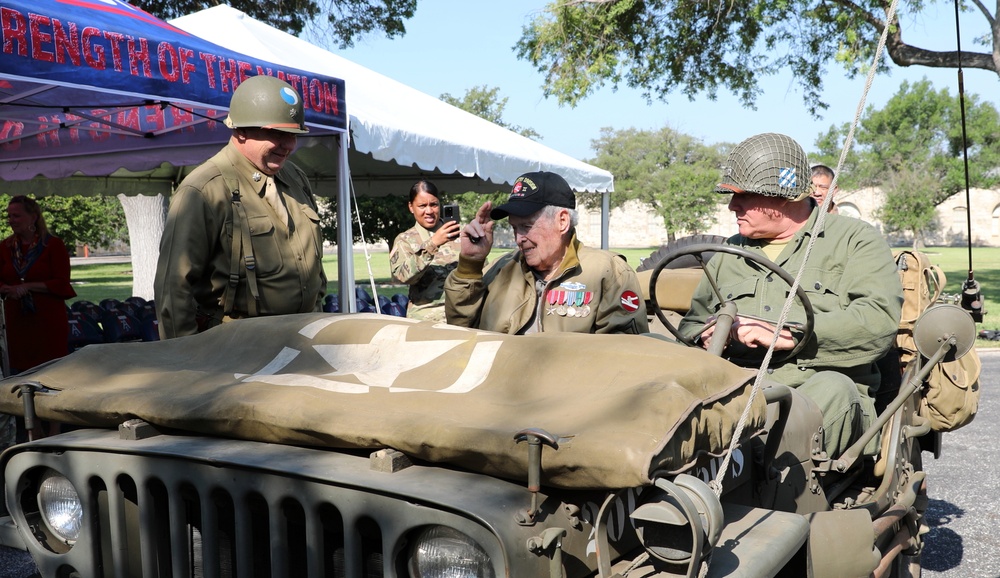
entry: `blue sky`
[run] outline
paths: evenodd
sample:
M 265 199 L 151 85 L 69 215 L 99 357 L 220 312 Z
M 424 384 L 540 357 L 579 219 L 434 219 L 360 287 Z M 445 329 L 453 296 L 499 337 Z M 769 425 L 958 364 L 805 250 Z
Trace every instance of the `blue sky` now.
M 848 80 L 834 62 L 828 69 L 824 90 L 829 107 L 821 120 L 811 118 L 803 106 L 801 95 L 789 74 L 779 73 L 764 79 L 756 110 L 744 109 L 735 97 L 720 90 L 716 102 L 700 95 L 694 103 L 678 92 L 666 103 L 655 101 L 648 105 L 637 90 L 604 88 L 573 109 L 541 96 L 543 78 L 529 63 L 518 59 L 513 48 L 524 26 L 543 5 L 546 0 L 506 0 L 500 3 L 483 0 L 419 0 L 415 17 L 406 23 L 407 35 L 395 40 L 372 37 L 359 41 L 354 48 L 336 53 L 435 97 L 447 92 L 459 98 L 470 88 L 483 85 L 500 88 L 500 95 L 508 99 L 503 118 L 509 123 L 532 128 L 542 135 L 541 143 L 581 160 L 594 157 L 590 142 L 599 136 L 601 127 L 655 129 L 667 126 L 701 138 L 708 143 L 726 141 L 737 142 L 755 133 L 770 131 L 785 133 L 799 141 L 808 152 L 814 151 L 816 137 L 832 125 L 852 121 L 864 88 L 864 77 Z M 939 8 L 932 7 L 917 21 L 904 19 L 904 39 L 919 46 L 944 50 L 955 49 L 954 12 L 949 1 Z M 880 107 L 895 93 L 903 80 L 917 81 L 926 76 L 937 89 L 945 88 L 957 95 L 957 73 L 954 69 L 894 68 L 891 76 L 877 76 L 866 103 Z M 1000 107 L 1000 79 L 989 71 L 964 69 L 966 94 L 976 94 Z M 980 18 L 963 16 L 962 45 L 967 50 L 973 49 L 972 39 L 986 30 Z

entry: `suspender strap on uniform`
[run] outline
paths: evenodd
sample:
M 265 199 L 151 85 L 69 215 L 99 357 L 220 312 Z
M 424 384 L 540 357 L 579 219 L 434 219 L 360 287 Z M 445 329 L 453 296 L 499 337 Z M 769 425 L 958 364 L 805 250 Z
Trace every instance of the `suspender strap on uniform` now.
M 237 176 L 232 166 L 227 163 L 215 163 L 231 192 L 232 218 L 233 223 L 229 281 L 222 300 L 224 315 L 229 316 L 233 311 L 236 293 L 240 279 L 240 270 L 241 266 L 245 268 L 249 293 L 247 301 L 247 312 L 252 318 L 259 314 L 259 292 L 257 284 L 255 270 L 256 266 L 249 227 L 249 221 L 241 200 Z M 240 263 L 241 254 L 244 262 Z
M 252 318 L 259 314 L 259 292 L 256 280 L 255 263 L 249 227 L 249 222 L 238 191 L 234 191 L 232 195 L 233 215 L 233 243 L 231 253 L 230 281 L 227 290 L 227 298 L 231 292 L 235 297 L 235 289 L 239 282 L 239 256 L 243 252 L 247 283 L 250 295 L 247 301 L 248 313 Z M 232 312 L 232 304 L 234 300 L 226 299 L 226 315 Z

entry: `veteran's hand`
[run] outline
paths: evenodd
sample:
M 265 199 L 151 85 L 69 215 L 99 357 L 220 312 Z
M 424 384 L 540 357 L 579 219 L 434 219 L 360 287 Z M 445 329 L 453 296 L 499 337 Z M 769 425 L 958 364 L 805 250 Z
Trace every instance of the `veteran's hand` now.
M 461 233 L 461 255 L 472 260 L 485 261 L 492 247 L 494 222 L 489 215 L 493 204 L 487 200 L 477 211 L 476 215 L 464 228 Z

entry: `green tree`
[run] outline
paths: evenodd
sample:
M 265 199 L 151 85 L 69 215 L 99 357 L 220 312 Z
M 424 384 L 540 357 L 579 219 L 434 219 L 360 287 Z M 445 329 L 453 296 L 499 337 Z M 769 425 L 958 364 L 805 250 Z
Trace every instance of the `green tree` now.
M 911 84 L 905 80 L 881 110 L 869 107 L 864 114 L 855 135 L 855 143 L 837 181 L 842 189 L 877 185 L 885 190 L 899 182 L 912 182 L 915 177 L 902 175 L 919 171 L 935 181 L 935 192 L 932 199 L 934 206 L 965 188 L 965 180 L 960 100 L 945 89 L 935 90 L 927 79 Z M 996 169 L 1000 164 L 1000 114 L 990 102 L 980 102 L 976 95 L 966 95 L 967 140 L 971 186 L 989 188 L 997 183 Z M 832 128 L 816 141 L 820 153 L 816 160 L 835 166 L 850 125 L 845 124 L 838 128 Z
M 707 227 L 715 213 L 720 196 L 713 192 L 724 158 L 724 146 L 713 147 L 703 144 L 700 140 L 669 128 L 651 131 L 632 128 L 621 130 L 602 128 L 600 137 L 591 143 L 598 156 L 590 162 L 612 172 L 615 176 L 615 193 L 611 198 L 611 207 L 618 207 L 629 201 L 637 201 L 654 210 L 662 217 L 670 240 L 679 232 L 697 232 Z M 599 200 L 586 200 L 587 204 L 596 204 Z
M 387 242 L 390 246 L 398 234 L 413 226 L 414 219 L 407 206 L 407 196 L 409 188 L 397 194 L 383 197 L 361 196 L 356 198 L 355 208 L 356 214 L 352 213 L 354 219 L 352 231 L 355 243 L 361 241 L 364 233 L 366 243 Z M 337 198 L 317 199 L 321 209 L 321 222 L 324 238 L 329 239 L 337 239 L 337 223 L 336 218 Z M 360 214 L 361 224 L 357 222 Z
M 936 200 L 939 190 L 939 183 L 931 173 L 921 168 L 912 169 L 908 167 L 904 167 L 891 175 L 883 185 L 886 201 L 876 210 L 876 216 L 882 223 L 888 233 L 906 232 L 912 236 L 914 249 L 921 249 L 924 245 L 924 236 L 937 230 L 938 226 L 936 219 Z
M 116 197 L 92 197 L 80 196 L 64 197 L 52 196 L 37 199 L 50 233 L 61 239 L 72 254 L 77 244 L 87 244 L 93 247 L 106 246 L 110 243 L 121 240 L 127 241 L 125 218 L 121 205 Z M 0 238 L 4 238 L 12 234 L 9 226 L 4 219 L 0 225 Z M 0 195 L 0 206 L 5 207 L 9 204 L 10 195 Z
M 313 35 L 321 42 L 328 40 L 335 42 L 342 48 L 353 46 L 355 40 L 369 33 L 379 31 L 384 32 L 389 39 L 406 34 L 404 20 L 412 18 L 416 9 L 416 0 L 287 0 L 280 2 L 260 2 L 253 0 L 230 0 L 228 4 L 254 18 L 289 33 L 297 35 L 309 25 L 315 26 L 317 33 Z M 134 0 L 132 4 L 162 19 L 169 19 L 192 13 L 216 5 L 218 1 L 206 0 Z
M 868 71 L 880 34 L 885 28 L 889 0 L 773 0 L 708 2 L 704 0 L 561 0 L 550 2 L 524 30 L 515 50 L 545 75 L 544 92 L 571 106 L 606 84 L 642 89 L 647 98 L 665 99 L 675 89 L 692 99 L 701 93 L 714 100 L 720 87 L 738 95 L 746 107 L 752 107 L 760 91 L 761 80 L 783 69 L 792 71 L 808 109 L 815 115 L 828 106 L 823 100 L 823 80 L 828 63 L 838 62 L 850 78 Z M 886 47 L 888 59 L 900 66 L 958 67 L 958 50 L 930 50 L 908 44 L 904 39 L 905 25 L 922 26 L 919 16 L 934 0 L 910 0 L 899 4 L 896 21 L 892 21 Z M 972 4 L 991 32 L 977 42 L 984 47 L 980 52 L 962 50 L 962 66 L 1000 72 L 1000 60 L 993 51 L 1000 47 L 1000 6 L 989 7 L 978 1 Z M 888 70 L 887 59 L 878 65 Z

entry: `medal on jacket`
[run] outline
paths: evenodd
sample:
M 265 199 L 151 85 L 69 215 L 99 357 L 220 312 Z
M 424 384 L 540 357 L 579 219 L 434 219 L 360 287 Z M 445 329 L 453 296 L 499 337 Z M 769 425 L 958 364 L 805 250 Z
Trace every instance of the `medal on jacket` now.
M 575 291 L 571 291 L 567 293 L 567 302 L 566 315 L 570 317 L 577 317 L 578 297 L 579 292 Z
M 593 292 L 582 292 L 583 305 L 580 311 L 580 317 L 586 317 L 591 313 L 591 309 L 589 304 L 592 300 L 593 296 Z
M 546 299 L 549 306 L 546 311 L 546 315 L 550 315 L 557 311 L 555 306 L 557 298 L 557 291 L 553 290 L 549 290 L 547 294 Z

